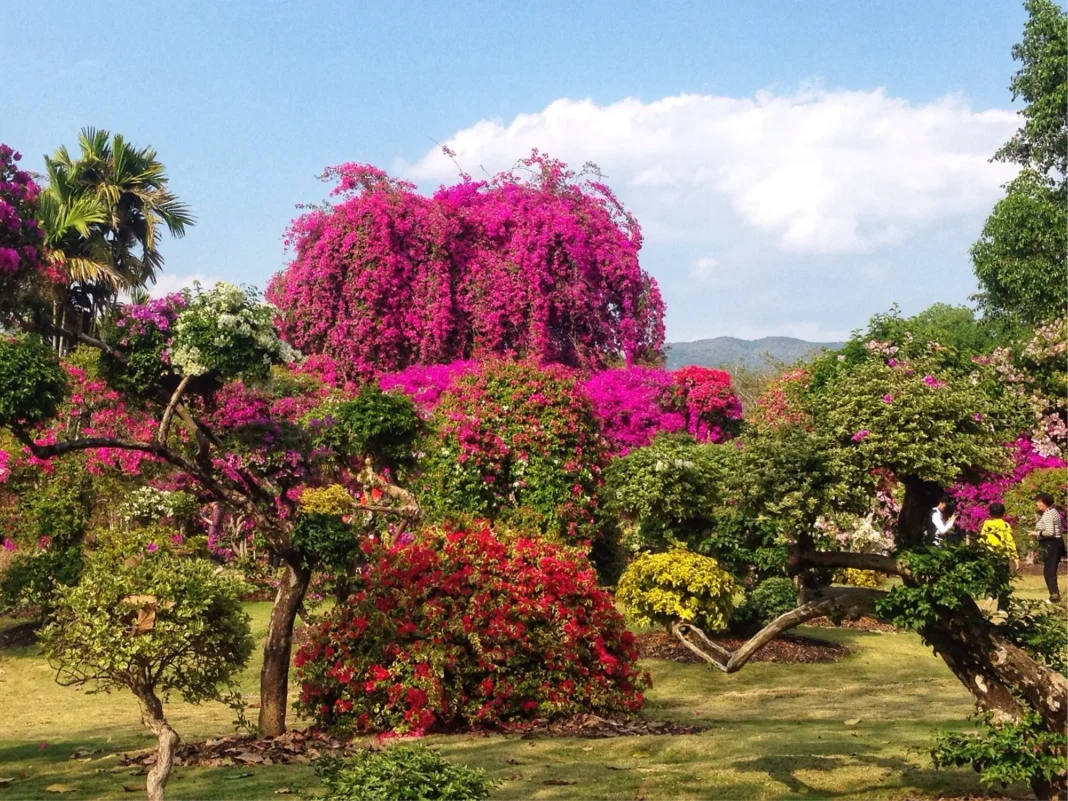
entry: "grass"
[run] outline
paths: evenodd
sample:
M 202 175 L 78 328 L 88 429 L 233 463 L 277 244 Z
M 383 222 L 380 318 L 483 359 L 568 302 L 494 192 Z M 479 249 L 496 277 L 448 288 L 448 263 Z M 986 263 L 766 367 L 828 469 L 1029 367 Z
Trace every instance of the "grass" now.
M 731 677 L 694 665 L 649 661 L 654 680 L 646 708 L 648 717 L 704 726 L 701 734 L 590 740 L 575 738 L 525 740 L 517 736 L 434 736 L 427 740 L 448 757 L 484 769 L 501 783 L 494 797 L 514 799 L 608 799 L 913 798 L 986 794 L 973 773 L 963 770 L 935 771 L 926 752 L 937 730 L 965 727 L 973 706 L 970 695 L 915 636 L 820 628 L 808 632 L 847 645 L 854 654 L 838 664 L 792 665 L 754 663 Z M 0 780 L 0 800 L 53 797 L 46 789 L 60 784 L 69 791 L 54 798 L 138 798 L 145 779 L 118 765 L 119 753 L 153 744 L 140 726 L 136 702 L 127 694 L 101 695 L 58 686 L 37 647 L 0 649 Z M 271 799 L 281 787 L 303 796 L 316 794 L 320 782 L 309 766 L 177 768 L 167 789 L 171 798 Z M 195 740 L 232 732 L 233 711 L 217 704 L 195 707 L 175 701 L 168 706 L 168 717 L 184 739 Z M 1032 599 L 1045 596 L 1040 576 L 1019 579 L 1018 594 Z M 248 603 L 257 637 L 265 633 L 269 603 Z M 239 678 L 244 693 L 256 697 L 259 664 L 253 664 Z M 1030 798 L 1027 787 L 1015 787 L 1006 795 Z

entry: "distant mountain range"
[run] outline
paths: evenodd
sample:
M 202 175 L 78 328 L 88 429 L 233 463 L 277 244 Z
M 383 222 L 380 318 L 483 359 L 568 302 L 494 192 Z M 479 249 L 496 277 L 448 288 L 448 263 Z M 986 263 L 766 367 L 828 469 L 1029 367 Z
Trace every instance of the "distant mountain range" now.
M 732 337 L 718 337 L 689 342 L 667 343 L 667 368 L 672 369 L 692 365 L 729 369 L 740 364 L 751 369 L 758 369 L 767 365 L 766 354 L 771 360 L 788 364 L 819 353 L 824 349 L 836 350 L 844 346 L 843 342 L 811 342 L 789 337 L 766 337 L 754 340 L 745 340 Z

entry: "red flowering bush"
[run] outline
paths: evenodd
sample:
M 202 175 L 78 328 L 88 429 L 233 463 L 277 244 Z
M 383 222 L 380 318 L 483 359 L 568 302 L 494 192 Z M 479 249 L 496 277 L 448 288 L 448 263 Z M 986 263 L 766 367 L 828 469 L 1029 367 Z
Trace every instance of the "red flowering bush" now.
M 673 379 L 682 390 L 687 418 L 687 431 L 700 441 L 720 442 L 735 432 L 742 417 L 741 403 L 733 391 L 730 374 L 721 370 L 696 366 L 688 366 L 673 372 Z
M 608 455 L 591 407 L 567 369 L 559 366 L 540 367 L 524 362 L 489 361 L 456 378 L 443 394 L 431 423 L 434 433 L 423 447 L 421 494 L 428 513 L 441 520 L 458 514 L 507 522 L 528 531 L 571 542 L 597 539 L 595 519 L 602 470 Z
M 371 561 L 346 604 L 333 609 L 295 658 L 301 690 L 298 706 L 322 725 L 345 731 L 422 732 L 554 718 L 581 712 L 607 713 L 640 709 L 648 677 L 636 667 L 637 651 L 610 594 L 598 587 L 592 566 L 572 550 L 538 540 L 520 539 L 508 545 L 485 528 L 465 531 L 427 530 L 415 542 L 390 548 Z
M 603 184 L 572 174 L 560 163 L 535 153 L 521 163 L 525 176 L 505 172 L 487 183 L 467 179 L 428 198 L 417 193 L 414 186 L 367 165 L 347 164 L 327 170 L 325 177 L 339 181 L 332 193 L 343 198 L 332 207 L 310 211 L 293 222 L 288 241 L 296 251 L 292 264 L 272 281 L 268 296 L 281 312 L 280 325 L 287 340 L 305 353 L 331 355 L 349 379 L 402 370 L 414 364 L 448 363 L 460 359 L 508 356 L 597 368 L 621 356 L 629 361 L 658 356 L 664 343 L 663 304 L 656 282 L 639 267 L 640 228 Z

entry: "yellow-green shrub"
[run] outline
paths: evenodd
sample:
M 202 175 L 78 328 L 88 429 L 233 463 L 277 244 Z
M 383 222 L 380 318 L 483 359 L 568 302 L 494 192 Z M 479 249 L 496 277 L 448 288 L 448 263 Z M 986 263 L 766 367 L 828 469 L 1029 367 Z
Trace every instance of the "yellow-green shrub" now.
M 835 573 L 834 578 L 835 582 L 862 588 L 876 589 L 884 585 L 886 580 L 886 575 L 875 571 L 852 568 L 845 568 Z
M 617 598 L 624 606 L 629 616 L 638 623 L 647 624 L 653 623 L 668 626 L 680 621 L 692 623 L 707 631 L 719 631 L 725 629 L 733 611 L 733 596 L 737 589 L 735 580 L 712 558 L 698 555 L 681 547 L 666 553 L 644 554 L 633 561 L 624 572 L 618 584 Z
M 340 516 L 351 513 L 354 509 L 355 503 L 350 493 L 342 486 L 338 484 L 333 484 L 318 488 L 309 488 L 304 490 L 300 499 L 300 512 L 307 514 L 320 514 Z

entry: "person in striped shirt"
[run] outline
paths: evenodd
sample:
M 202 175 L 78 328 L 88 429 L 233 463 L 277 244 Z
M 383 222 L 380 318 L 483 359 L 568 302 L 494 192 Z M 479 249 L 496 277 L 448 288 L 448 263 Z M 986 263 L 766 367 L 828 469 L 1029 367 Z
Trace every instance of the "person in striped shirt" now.
M 1034 498 L 1037 514 L 1035 533 L 1040 546 L 1044 551 L 1044 576 L 1049 595 L 1049 603 L 1058 603 L 1061 599 L 1058 584 L 1058 572 L 1060 561 L 1066 554 L 1066 548 L 1062 533 L 1062 526 L 1059 512 L 1054 506 L 1054 498 L 1047 493 L 1039 493 Z

